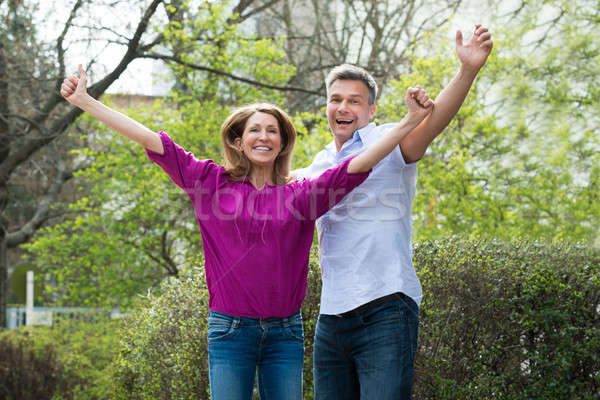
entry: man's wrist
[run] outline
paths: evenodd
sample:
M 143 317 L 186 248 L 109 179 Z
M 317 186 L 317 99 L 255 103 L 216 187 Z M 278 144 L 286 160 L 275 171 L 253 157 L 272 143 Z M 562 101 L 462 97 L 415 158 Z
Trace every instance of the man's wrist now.
M 477 67 L 466 65 L 462 63 L 456 76 L 460 79 L 464 79 L 472 81 L 475 79 L 481 67 Z

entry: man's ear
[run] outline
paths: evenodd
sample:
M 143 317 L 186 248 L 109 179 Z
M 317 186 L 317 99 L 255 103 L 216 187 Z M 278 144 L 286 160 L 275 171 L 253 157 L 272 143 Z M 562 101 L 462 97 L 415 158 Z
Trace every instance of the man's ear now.
M 375 114 L 376 110 L 376 104 L 374 103 L 370 105 L 369 106 L 369 120 L 370 122 L 373 118 Z

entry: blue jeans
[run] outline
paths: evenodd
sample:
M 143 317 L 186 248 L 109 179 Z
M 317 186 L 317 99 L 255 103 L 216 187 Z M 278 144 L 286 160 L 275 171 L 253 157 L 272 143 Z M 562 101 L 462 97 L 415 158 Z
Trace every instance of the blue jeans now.
M 396 298 L 366 311 L 356 313 L 350 316 L 320 315 L 316 327 L 314 346 L 314 364 L 315 400 L 345 399 L 361 399 L 394 400 L 411 398 L 413 375 L 413 363 L 417 345 L 418 323 L 418 305 L 409 297 L 400 293 Z
M 209 373 L 211 400 L 252 400 L 253 390 L 256 373 L 258 369 L 258 389 L 261 400 L 279 399 L 302 400 L 302 377 L 304 349 L 303 344 L 303 327 L 300 312 L 286 318 L 269 318 L 265 319 L 229 316 L 221 313 L 210 311 L 208 322 L 208 339 Z

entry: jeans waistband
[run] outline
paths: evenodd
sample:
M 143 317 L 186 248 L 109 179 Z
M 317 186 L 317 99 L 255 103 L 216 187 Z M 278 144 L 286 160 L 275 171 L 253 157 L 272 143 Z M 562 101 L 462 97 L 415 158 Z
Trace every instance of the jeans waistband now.
M 236 326 L 255 326 L 278 325 L 285 325 L 294 322 L 298 320 L 302 320 L 301 312 L 299 311 L 285 318 L 273 317 L 266 318 L 246 317 L 235 316 L 215 311 L 209 311 L 209 318 L 212 317 L 220 318 L 229 320 Z
M 401 292 L 397 292 L 375 299 L 354 309 L 340 314 L 336 314 L 335 316 L 345 318 L 352 318 L 357 317 L 372 309 L 381 305 L 387 302 L 400 299 L 410 299 L 408 296 Z

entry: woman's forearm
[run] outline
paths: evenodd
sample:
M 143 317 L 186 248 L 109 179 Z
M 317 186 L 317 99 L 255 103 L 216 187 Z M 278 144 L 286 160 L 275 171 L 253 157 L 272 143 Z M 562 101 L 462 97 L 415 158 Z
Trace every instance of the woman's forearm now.
M 418 118 L 410 118 L 408 115 L 403 118 L 401 122 L 389 131 L 374 144 L 349 162 L 347 169 L 348 173 L 356 173 L 369 171 L 380 161 L 393 151 L 400 143 L 402 139 L 420 123 L 422 119 Z
M 85 111 L 103 123 L 129 139 L 138 143 L 149 150 L 162 154 L 164 151 L 160 137 L 157 133 L 150 130 L 142 124 L 111 108 L 103 104 L 89 95 L 85 94 L 73 104 Z

